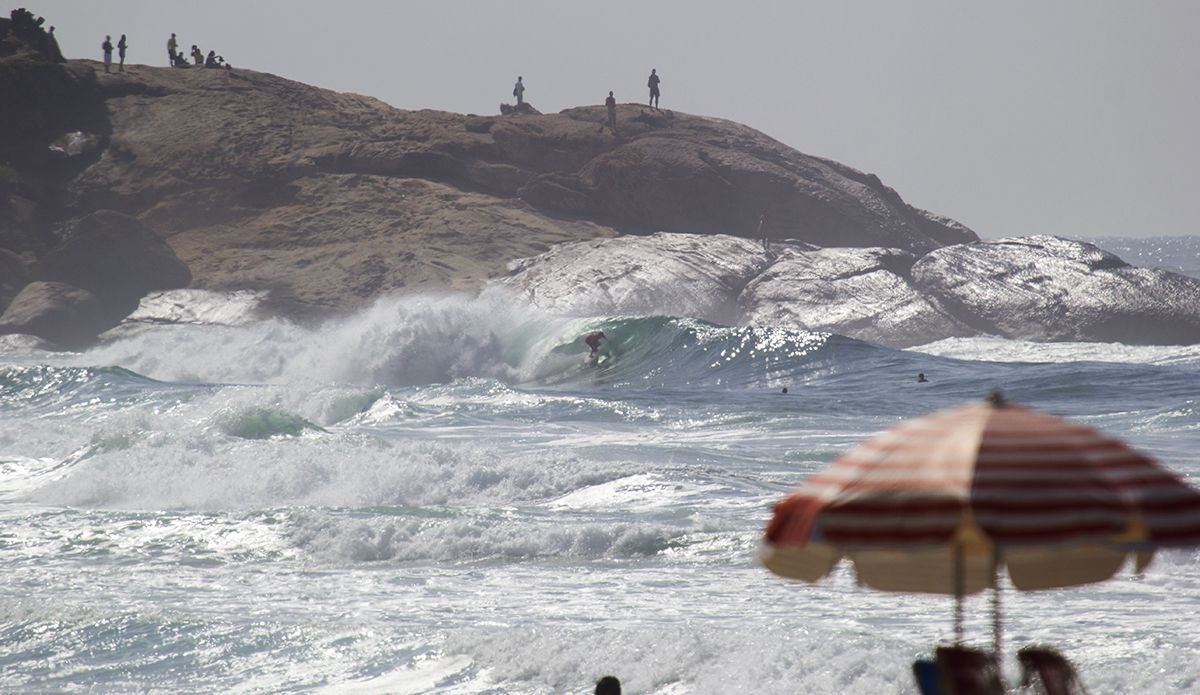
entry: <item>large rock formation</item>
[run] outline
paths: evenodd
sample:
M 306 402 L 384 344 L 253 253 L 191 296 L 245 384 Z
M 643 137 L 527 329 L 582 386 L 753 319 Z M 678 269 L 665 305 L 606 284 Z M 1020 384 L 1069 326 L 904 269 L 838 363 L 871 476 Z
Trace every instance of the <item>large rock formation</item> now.
M 35 215 L 6 217 L 9 237 L 50 239 L 67 222 L 103 208 L 133 216 L 163 237 L 193 272 L 193 287 L 211 289 L 270 289 L 309 304 L 346 309 L 362 306 L 383 293 L 474 289 L 505 273 L 508 261 L 540 254 L 558 243 L 661 231 L 750 237 L 762 234 L 806 239 L 823 245 L 890 246 L 918 252 L 977 238 L 963 226 L 913 208 L 872 175 L 795 151 L 750 128 L 723 120 L 619 105 L 616 135 L 601 127 L 607 116 L 600 104 L 547 115 L 533 110 L 493 116 L 398 110 L 370 97 L 335 93 L 249 70 L 127 66 L 124 72 L 105 74 L 94 61 L 70 61 L 64 66 L 44 63 L 38 68 L 76 76 L 81 100 L 100 106 L 103 123 L 58 119 L 59 127 L 39 140 L 37 156 L 50 157 L 51 134 L 60 139 L 58 157 L 76 163 L 42 188 L 57 192 L 38 197 Z M 3 244 L 32 261 L 54 244 Z
M 1037 236 L 942 248 L 923 257 L 912 267 L 912 280 L 925 296 L 937 301 L 965 323 L 984 333 L 1034 341 L 1093 341 L 1135 344 L 1192 344 L 1200 342 L 1200 280 L 1158 269 L 1133 267 L 1116 256 L 1091 244 L 1044 236 Z
M 951 338 L 984 335 L 1039 341 L 1099 341 L 1135 344 L 1188 344 L 1200 342 L 1200 280 L 1160 270 L 1135 268 L 1090 244 L 1051 237 L 1031 237 L 942 247 L 921 257 L 898 249 L 816 248 L 801 244 L 776 245 L 775 253 L 732 237 L 659 234 L 565 245 L 539 257 L 518 262 L 504 282 L 547 311 L 578 314 L 684 314 L 728 324 L 768 325 L 834 333 L 900 348 Z
M 781 325 L 834 333 L 895 347 L 906 347 L 944 338 L 976 335 L 981 332 L 966 325 L 943 308 L 936 298 L 924 295 L 910 280 L 910 270 L 917 259 L 915 255 L 894 249 L 875 248 L 871 249 L 848 249 L 784 250 L 766 272 L 751 281 L 739 300 L 745 310 L 738 322 L 750 325 Z
M 513 262 L 511 276 L 504 283 L 522 292 L 533 305 L 555 313 L 578 315 L 662 315 L 690 316 L 730 325 L 739 322 L 738 296 L 747 283 L 769 265 L 769 260 L 752 241 L 726 235 L 696 235 L 659 233 L 648 237 L 631 237 L 564 244 L 536 258 Z
M 668 313 L 693 315 L 724 323 L 767 323 L 840 333 L 901 347 L 946 337 L 985 334 L 1040 340 L 1113 340 L 1174 343 L 1199 341 L 1196 282 L 1158 271 L 1133 269 L 1092 247 L 1054 239 L 1010 240 L 984 245 L 963 225 L 912 207 L 873 175 L 796 151 L 756 131 L 729 121 L 619 104 L 615 131 L 604 128 L 606 109 L 597 104 L 544 115 L 529 106 L 493 116 L 398 110 L 370 97 L 336 93 L 248 70 L 127 66 L 124 72 L 104 74 L 95 61 L 57 62 L 45 33 L 28 14 L 0 24 L 0 182 L 0 310 L 30 282 L 42 283 L 0 322 L 0 331 L 23 330 L 74 315 L 91 332 L 126 314 L 146 292 L 187 285 L 204 290 L 269 292 L 274 308 L 297 316 L 312 308 L 356 309 L 387 293 L 477 289 L 490 280 L 503 280 L 546 309 L 579 313 Z M 59 327 L 39 329 L 73 343 L 83 339 Z M 127 250 L 107 231 L 129 229 Z M 750 238 L 774 240 L 777 253 L 767 253 Z

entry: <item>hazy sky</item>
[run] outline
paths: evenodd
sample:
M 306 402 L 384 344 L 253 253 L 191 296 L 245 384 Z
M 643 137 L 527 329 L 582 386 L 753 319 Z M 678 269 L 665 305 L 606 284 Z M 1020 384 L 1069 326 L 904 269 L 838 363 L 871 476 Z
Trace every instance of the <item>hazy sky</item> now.
M 236 67 L 260 70 L 321 87 L 370 95 L 403 109 L 432 109 L 494 115 L 522 74 L 529 102 L 544 113 L 599 102 L 613 89 L 620 102 L 644 102 L 651 67 L 662 76 L 662 108 L 726 118 L 752 126 L 793 147 L 877 174 L 909 203 L 958 220 L 986 238 L 1044 233 L 1070 237 L 1200 235 L 1200 1 L 976 0 L 582 2 L 552 1 L 508 2 L 346 0 L 342 2 L 227 0 L 164 1 L 32 0 L 2 7 L 25 6 L 51 23 L 68 58 L 99 58 L 104 34 L 129 35 L 129 62 L 166 65 L 166 39 L 175 31 L 182 46 L 214 49 Z

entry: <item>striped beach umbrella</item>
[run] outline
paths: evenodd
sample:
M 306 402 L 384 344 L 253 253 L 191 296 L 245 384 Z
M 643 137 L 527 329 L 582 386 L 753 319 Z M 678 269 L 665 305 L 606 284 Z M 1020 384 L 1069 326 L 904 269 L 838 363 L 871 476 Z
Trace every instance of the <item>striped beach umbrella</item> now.
M 961 597 L 995 587 L 1002 571 L 1020 591 L 1080 585 L 1110 579 L 1133 554 L 1139 572 L 1147 566 L 1156 548 L 1200 546 L 1200 493 L 1151 458 L 1094 429 L 1008 402 L 996 393 L 990 399 L 910 420 L 859 444 L 813 476 L 776 507 L 765 534 L 764 565 L 778 575 L 814 582 L 827 575 L 844 556 L 853 563 L 859 582 L 879 590 L 947 594 L 959 597 L 955 636 L 961 641 Z M 999 597 L 997 593 L 995 639 L 999 651 Z

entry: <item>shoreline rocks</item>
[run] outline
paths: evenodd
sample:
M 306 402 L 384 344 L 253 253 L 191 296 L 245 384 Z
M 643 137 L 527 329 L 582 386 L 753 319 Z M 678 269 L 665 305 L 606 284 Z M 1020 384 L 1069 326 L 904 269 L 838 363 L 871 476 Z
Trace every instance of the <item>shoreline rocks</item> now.
M 993 336 L 1030 341 L 1120 342 L 1133 345 L 1200 343 L 1200 280 L 1158 269 L 1136 268 L 1091 244 L 1052 237 L 1009 239 L 943 247 L 922 256 L 889 248 L 816 248 L 797 243 L 776 244 L 771 254 L 751 242 L 730 237 L 657 234 L 566 245 L 541 256 L 515 263 L 503 284 L 520 292 L 539 308 L 560 314 L 611 314 L 677 313 L 733 325 L 763 325 L 834 333 L 901 349 L 953 337 Z
M 93 213 L 79 220 L 70 236 L 27 269 L 22 268 L 28 281 L 0 315 L 0 335 L 17 333 L 32 334 L 68 348 L 85 346 L 102 332 L 115 326 L 137 309 L 142 298 L 153 291 L 183 288 L 191 284 L 191 272 L 162 239 L 135 219 L 112 211 L 103 210 Z

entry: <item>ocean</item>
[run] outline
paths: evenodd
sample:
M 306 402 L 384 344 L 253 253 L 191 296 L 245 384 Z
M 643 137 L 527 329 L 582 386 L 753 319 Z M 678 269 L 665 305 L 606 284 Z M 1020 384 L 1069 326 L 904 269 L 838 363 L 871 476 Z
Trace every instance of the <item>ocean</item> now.
M 1200 347 L 1137 347 L 1118 344 L 1038 344 L 992 339 L 949 340 L 901 351 L 837 336 L 769 327 L 740 329 L 674 316 L 557 317 L 539 313 L 494 290 L 479 294 L 382 299 L 368 310 L 310 329 L 279 321 L 214 321 L 236 297 L 197 299 L 188 322 L 130 326 L 85 353 L 51 353 L 9 338 L 0 351 L 0 689 L 15 693 L 583 694 L 608 673 L 621 679 L 625 693 L 916 693 L 910 664 L 953 639 L 953 598 L 876 592 L 857 585 L 848 565 L 816 586 L 776 578 L 756 561 L 772 504 L 859 440 L 900 421 L 1002 391 L 1012 400 L 1094 426 L 1127 441 L 1200 487 Z M 1017 678 L 1014 651 L 1027 644 L 1053 644 L 1075 662 L 1092 693 L 1200 693 L 1200 551 L 1163 551 L 1142 577 L 1127 569 L 1105 583 L 1045 592 L 1002 591 L 1007 676 Z M 1197 275 L 1200 239 L 1095 240 L 1129 261 Z M 991 645 L 991 595 L 966 600 L 966 638 L 970 644 Z M 611 339 L 598 364 L 588 364 L 581 336 L 598 329 Z

